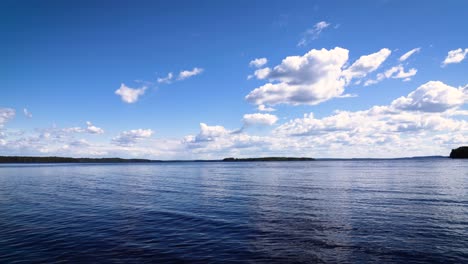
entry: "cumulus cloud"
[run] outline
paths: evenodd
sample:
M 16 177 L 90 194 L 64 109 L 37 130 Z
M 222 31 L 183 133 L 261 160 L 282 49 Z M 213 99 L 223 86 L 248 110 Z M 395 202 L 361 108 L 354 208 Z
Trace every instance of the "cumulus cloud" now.
M 402 62 L 406 60 L 411 56 L 416 53 L 420 52 L 421 48 L 415 48 L 411 50 L 402 55 L 399 59 L 400 62 Z
M 442 112 L 459 107 L 465 103 L 468 99 L 468 94 L 465 89 L 452 87 L 439 81 L 430 81 L 420 86 L 414 91 L 407 96 L 400 97 L 392 102 L 391 106 L 396 109 L 410 111 L 435 112 Z
M 395 74 L 391 75 L 391 78 L 409 80 L 412 76 L 416 75 L 417 71 L 415 68 L 412 68 L 405 72 L 403 67 L 399 67 L 402 65 L 398 66 L 397 66 L 396 70 L 397 69 Z
M 164 83 L 168 84 L 172 82 L 173 77 L 174 77 L 172 72 L 169 72 L 167 76 L 162 78 L 158 78 L 157 81 L 159 83 Z
M 39 129 L 25 132 L 24 134 L 11 136 L 12 132 L 4 133 L 8 136 L 2 141 L 2 137 L 0 132 L 0 155 L 29 155 L 33 156 L 40 155 L 49 155 L 79 157 L 111 157 L 134 158 L 167 159 L 173 159 L 190 158 L 190 154 L 185 145 L 181 144 L 180 139 L 155 139 L 150 137 L 146 138 L 144 134 L 136 140 L 134 144 L 117 144 L 113 141 L 102 143 L 95 142 L 74 137 L 78 134 L 72 133 L 65 133 L 59 129 L 53 128 L 51 129 Z
M 250 150 L 257 150 L 263 146 L 268 145 L 268 139 L 264 138 L 265 137 L 252 136 L 245 134 L 242 130 L 234 131 L 228 130 L 222 126 L 209 126 L 201 122 L 200 127 L 200 132 L 196 135 L 189 135 L 184 138 L 181 143 L 193 154 L 200 158 L 213 158 L 218 159 L 222 157 L 234 156 L 238 156 L 239 150 L 242 150 L 243 155 L 247 155 Z
M 95 134 L 103 134 L 104 132 L 105 131 L 101 128 L 94 126 L 91 122 L 87 121 L 86 123 L 87 127 L 86 130 L 88 133 Z
M 255 113 L 253 114 L 246 114 L 243 116 L 243 120 L 244 126 L 259 125 L 263 125 L 270 126 L 276 123 L 278 120 L 277 116 L 270 114 Z
M 314 40 L 317 39 L 323 30 L 330 26 L 330 23 L 329 23 L 325 21 L 321 21 L 317 23 L 316 23 L 313 28 L 310 29 L 305 32 L 303 38 L 299 41 L 297 45 L 299 46 L 303 46 L 307 45 L 310 40 Z
M 205 69 L 196 67 L 191 70 L 185 70 L 180 72 L 178 76 L 178 80 L 182 80 L 201 74 L 204 70 Z
M 246 96 L 246 100 L 251 103 L 258 105 L 265 105 L 288 104 L 294 105 L 305 104 L 314 105 L 333 98 L 343 97 L 344 87 L 348 85 L 353 78 L 360 78 L 364 77 L 369 73 L 375 71 L 386 59 L 390 55 L 391 51 L 385 48 L 373 54 L 362 56 L 346 69 L 349 50 L 338 47 L 331 50 L 323 49 L 319 50 L 313 49 L 302 56 L 291 56 L 287 57 L 278 65 L 273 68 L 268 67 L 256 70 L 254 74 L 257 79 L 264 80 L 268 80 L 269 82 L 253 90 Z
M 28 109 L 24 108 L 23 111 L 24 116 L 28 118 L 32 118 L 32 113 L 29 112 Z
M 75 137 L 83 133 L 95 133 L 99 130 L 89 131 L 85 128 L 77 126 L 61 128 L 54 125 L 54 126 L 47 128 L 38 128 L 29 131 L 25 130 L 19 131 L 11 130 L 7 132 L 0 150 L 4 155 L 41 155 L 45 154 L 49 155 L 68 156 L 87 156 L 104 155 L 108 152 L 104 149 L 109 149 L 109 145 L 105 146 L 99 146 L 83 139 L 76 139 Z
M 368 86 L 380 82 L 385 79 L 389 78 L 398 79 L 403 79 L 403 81 L 410 81 L 412 76 L 416 75 L 418 69 L 412 68 L 407 71 L 406 72 L 404 68 L 401 64 L 397 66 L 395 66 L 382 73 L 377 74 L 377 75 L 376 79 L 372 80 L 373 79 L 367 80 L 364 84 L 364 86 Z
M 147 88 L 148 87 L 136 88 L 132 88 L 128 87 L 123 83 L 122 83 L 119 89 L 115 91 L 115 94 L 119 95 L 124 102 L 127 103 L 133 103 L 137 102 L 140 96 L 144 94 Z
M 257 109 L 258 111 L 267 112 L 272 112 L 277 110 L 271 107 L 266 107 L 265 105 L 261 104 L 259 105 L 258 105 Z
M 259 69 L 254 72 L 254 76 L 258 79 L 264 79 L 268 77 L 271 72 L 271 69 L 267 67 L 268 68 L 265 68 Z
M 232 131 L 227 130 L 227 129 L 222 126 L 217 125 L 215 126 L 210 126 L 204 123 L 200 123 L 200 133 L 193 139 L 196 141 L 213 141 L 217 138 L 231 133 Z
M 340 111 L 331 116 L 320 119 L 315 118 L 314 113 L 304 114 L 304 118 L 296 118 L 278 127 L 274 132 L 285 135 L 315 135 L 335 132 L 352 131 L 361 127 L 374 130 L 383 125 L 373 121 L 372 122 L 366 112 L 354 112 Z
M 449 51 L 447 56 L 443 62 L 442 61 L 442 66 L 446 66 L 448 64 L 459 63 L 464 60 L 466 56 L 468 53 L 468 48 L 464 49 L 464 50 L 461 48 L 458 49 Z
M 370 109 L 359 111 L 336 111 L 332 115 L 319 118 L 315 117 L 313 113 L 305 114 L 303 118 L 296 118 L 281 125 L 274 130 L 275 138 L 287 138 L 292 139 L 297 138 L 304 145 L 311 144 L 317 148 L 323 146 L 330 151 L 334 145 L 343 147 L 353 146 L 351 151 L 360 150 L 368 151 L 376 146 L 380 149 L 387 147 L 390 154 L 395 152 L 395 146 L 404 146 L 405 153 L 420 153 L 427 156 L 429 150 L 424 149 L 425 153 L 420 148 L 432 148 L 442 151 L 440 146 L 436 147 L 433 143 L 435 139 L 448 144 L 451 135 L 468 135 L 468 121 L 450 117 L 458 112 L 454 111 L 467 102 L 466 95 L 461 94 L 463 88 L 454 88 L 435 80 L 422 85 L 405 97 L 398 98 L 388 105 L 371 107 Z M 466 141 L 467 136 L 458 136 L 457 142 Z M 389 156 L 380 150 L 374 149 L 380 152 L 379 156 Z M 367 156 L 363 154 L 354 154 Z
M 267 68 L 257 70 L 255 73 L 258 79 L 269 79 L 271 82 L 255 89 L 246 96 L 246 100 L 257 105 L 294 104 L 317 104 L 342 94 L 344 90 L 345 81 L 341 78 L 342 72 L 342 68 L 348 59 L 348 50 L 338 47 L 331 50 L 322 49 L 318 50 L 313 49 L 302 56 L 290 56 L 285 58 L 280 65 L 275 66 L 273 69 Z
M 15 115 L 15 110 L 10 108 L 0 108 L 0 128 L 2 128 L 6 122 L 7 122 L 12 119 Z
M 463 109 L 467 101 L 468 85 L 456 88 L 439 82 L 429 82 L 418 87 L 406 96 L 397 99 L 387 105 L 372 107 L 366 110 L 356 111 L 336 111 L 329 115 L 317 116 L 311 113 L 276 126 L 270 134 L 252 135 L 255 131 L 240 130 L 232 131 L 220 125 L 211 126 L 201 122 L 199 134 L 187 136 L 183 139 L 157 139 L 151 138 L 153 131 L 149 129 L 139 129 L 122 132 L 110 142 L 98 144 L 81 139 L 76 139 L 77 133 L 86 133 L 90 123 L 85 127 L 54 128 L 34 131 L 35 135 L 9 137 L 7 131 L 0 131 L 0 154 L 36 155 L 99 156 L 106 155 L 126 157 L 137 157 L 171 159 L 189 158 L 193 159 L 208 158 L 217 159 L 226 157 L 273 156 L 348 157 L 388 157 L 445 154 L 452 148 L 468 141 L 468 123 L 465 118 L 467 113 Z M 257 113 L 244 116 L 244 124 L 269 125 L 278 123 L 273 115 Z
M 457 133 L 452 133 L 450 134 L 445 134 L 434 136 L 433 141 L 434 143 L 442 145 L 447 145 L 456 147 L 467 143 L 468 141 L 468 136 L 467 134 Z
M 353 63 L 350 67 L 343 71 L 343 75 L 344 75 L 346 80 L 349 82 L 354 78 L 364 78 L 367 74 L 372 72 L 378 69 L 383 62 L 390 56 L 391 52 L 388 48 L 384 48 L 379 51 L 375 53 L 368 55 L 361 56 L 360 58 Z
M 386 107 L 373 107 L 367 110 L 354 112 L 348 111 L 337 111 L 333 115 L 322 118 L 315 118 L 313 113 L 305 114 L 303 118 L 298 118 L 290 121 L 278 127 L 274 132 L 285 135 L 302 136 L 321 135 L 346 134 L 350 140 L 354 137 L 358 140 L 363 141 L 372 140 L 376 136 L 381 138 L 389 136 L 394 136 L 400 133 L 432 132 L 437 131 L 468 131 L 468 124 L 466 121 L 453 119 L 443 115 L 433 113 L 429 113 L 398 111 L 391 111 Z
M 468 131 L 468 123 L 463 120 L 452 119 L 439 113 L 425 113 L 410 111 L 397 111 L 389 106 L 375 106 L 367 110 L 354 112 L 350 111 L 337 111 L 332 115 L 317 119 L 312 113 L 290 121 L 277 127 L 270 136 L 257 136 L 249 135 L 244 132 L 234 133 L 221 126 L 213 126 L 201 125 L 199 135 L 185 137 L 183 144 L 187 146 L 190 152 L 198 157 L 217 158 L 232 156 L 261 156 L 263 152 L 267 155 L 288 155 L 322 157 L 389 157 L 445 153 L 444 147 L 435 147 L 432 143 L 435 135 L 445 135 L 456 132 L 462 135 Z
M 258 68 L 261 67 L 267 63 L 269 61 L 265 58 L 257 58 L 255 59 L 251 61 L 250 60 L 249 66 L 252 67 Z
M 152 136 L 154 132 L 150 129 L 136 129 L 134 130 L 126 131 L 122 132 L 116 137 L 113 138 L 112 141 L 113 144 L 121 146 L 131 146 L 135 144 L 143 139 L 148 138 Z
M 318 118 L 311 113 L 285 123 L 273 130 L 272 134 L 261 136 L 250 135 L 243 131 L 236 133 L 228 130 L 221 126 L 200 126 L 200 134 L 186 136 L 182 142 L 187 148 L 187 152 L 199 158 L 220 158 L 232 156 L 239 157 L 277 155 L 322 157 L 396 157 L 448 153 L 450 146 L 434 146 L 435 138 L 448 144 L 449 135 L 457 135 L 457 143 L 467 139 L 468 124 L 465 120 L 453 119 L 445 113 L 433 113 L 397 110 L 388 105 L 386 106 L 375 106 L 363 111 L 337 111 L 329 116 Z

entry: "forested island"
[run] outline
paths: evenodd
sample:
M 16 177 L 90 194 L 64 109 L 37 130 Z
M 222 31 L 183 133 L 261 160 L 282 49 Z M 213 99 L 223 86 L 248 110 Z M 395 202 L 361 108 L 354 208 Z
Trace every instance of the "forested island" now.
M 0 156 L 0 163 L 131 163 L 154 162 L 159 162 L 154 160 L 142 159 L 133 159 L 111 158 L 82 158 L 60 157 L 53 156 L 47 157 L 20 156 Z
M 468 159 L 468 146 L 463 146 L 456 149 L 452 149 L 451 153 L 450 154 L 450 158 L 455 159 Z
M 230 162 L 234 162 L 253 161 L 311 161 L 316 160 L 312 158 L 302 157 L 270 157 L 250 158 L 235 158 L 229 157 L 231 158 L 227 158 L 223 159 L 223 161 Z

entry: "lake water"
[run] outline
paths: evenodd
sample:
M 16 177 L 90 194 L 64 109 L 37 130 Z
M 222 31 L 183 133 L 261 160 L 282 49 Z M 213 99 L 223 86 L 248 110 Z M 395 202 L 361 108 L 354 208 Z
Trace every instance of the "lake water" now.
M 292 263 L 338 262 L 468 263 L 468 160 L 425 159 L 417 160 L 274 162 L 127 164 L 82 164 L 0 165 L 0 263 L 55 263 L 59 262 L 112 263 Z

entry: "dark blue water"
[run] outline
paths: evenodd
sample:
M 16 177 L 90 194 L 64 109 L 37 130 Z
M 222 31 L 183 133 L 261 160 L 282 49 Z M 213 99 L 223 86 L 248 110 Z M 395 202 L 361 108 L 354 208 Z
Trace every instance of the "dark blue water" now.
M 47 165 L 0 165 L 0 263 L 78 263 L 168 263 L 172 262 L 201 263 L 296 263 L 335 262 L 468 263 L 468 161 L 444 159 L 422 160 L 278 162 L 242 163 L 207 163 Z

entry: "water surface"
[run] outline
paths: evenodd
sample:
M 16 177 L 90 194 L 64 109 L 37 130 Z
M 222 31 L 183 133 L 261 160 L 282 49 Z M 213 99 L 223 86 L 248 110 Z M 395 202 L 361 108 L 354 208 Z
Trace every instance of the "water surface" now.
M 274 162 L 127 164 L 78 164 L 0 165 L 0 263 L 57 263 L 61 262 L 124 263 L 294 263 L 335 262 L 468 263 L 468 160 L 428 159 L 421 160 Z

